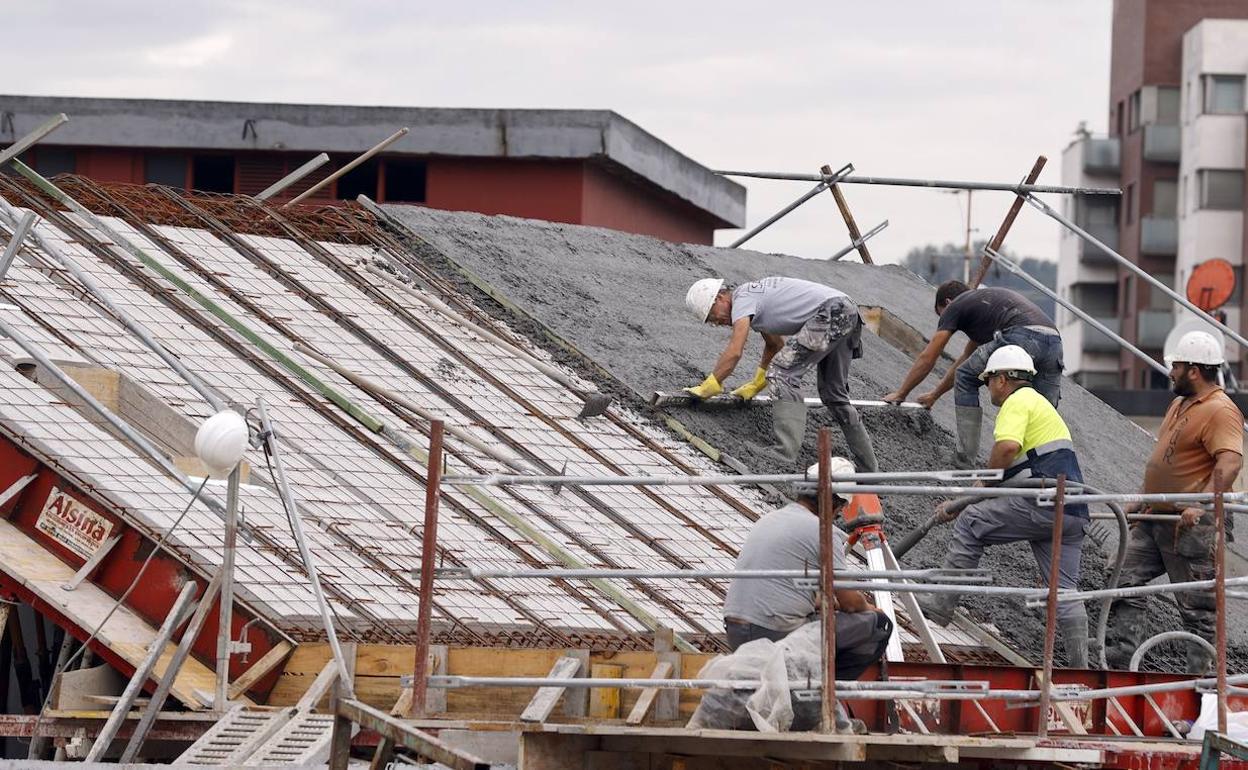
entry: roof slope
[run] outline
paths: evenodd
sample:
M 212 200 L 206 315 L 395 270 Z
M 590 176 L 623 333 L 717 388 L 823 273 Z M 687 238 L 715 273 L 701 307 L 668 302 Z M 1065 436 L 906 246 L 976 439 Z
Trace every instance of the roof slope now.
M 903 268 L 805 259 L 753 251 L 667 243 L 656 239 L 580 226 L 390 205 L 383 207 L 419 239 L 413 249 L 432 263 L 442 259 L 472 274 L 570 342 L 641 399 L 656 390 L 672 390 L 701 381 L 726 341 L 726 330 L 696 323 L 684 307 L 685 290 L 698 277 L 720 276 L 735 284 L 770 275 L 788 275 L 826 283 L 845 291 L 861 306 L 881 306 L 926 337 L 934 327 L 933 287 Z M 1153 437 L 1069 379 L 1063 381 L 1061 411 L 1071 429 L 1087 481 L 1111 491 L 1137 490 Z M 872 434 L 883 471 L 952 467 L 954 426 L 952 396 L 945 397 L 929 415 L 863 409 L 863 418 Z M 756 447 L 772 442 L 769 410 L 667 409 L 695 434 L 762 473 L 772 468 Z M 851 368 L 851 392 L 855 398 L 877 399 L 899 384 L 912 358 L 873 334 L 866 334 L 864 355 Z M 976 616 L 993 621 L 1014 646 L 1038 660 L 1043 618 L 1014 600 L 972 601 Z M 985 560 L 1001 584 L 1032 585 L 1038 577 L 1034 561 L 1025 543 L 990 550 Z M 1081 585 L 1098 589 L 1107 583 L 1106 561 L 1116 550 L 1116 529 L 1096 522 L 1085 545 Z M 935 499 L 894 497 L 884 501 L 894 532 L 903 533 L 930 515 Z M 905 557 L 912 566 L 934 566 L 942 559 L 947 530 L 937 529 Z M 831 424 L 836 448 L 842 437 L 820 409 L 809 419 L 804 461 L 813 462 L 814 433 L 818 426 Z M 1156 632 L 1178 627 L 1171 601 L 1155 601 Z M 755 334 L 730 387 L 751 374 L 759 351 Z M 991 425 L 995 411 L 985 395 L 984 447 L 991 445 Z M 1248 624 L 1233 617 L 1231 625 L 1236 642 L 1248 636 Z M 934 385 L 947 361 L 915 393 Z M 960 351 L 959 340 L 954 340 L 949 351 Z
M 627 408 L 615 406 L 605 418 L 577 421 L 580 400 L 521 358 L 472 332 L 423 300 L 431 292 L 543 358 L 546 354 L 486 315 L 356 210 L 282 215 L 241 198 L 196 196 L 156 188 L 104 187 L 79 178 L 58 181 L 151 257 L 272 349 L 248 339 L 187 294 L 105 241 L 77 217 L 58 211 L 22 185 L 0 176 L 0 195 L 45 217 L 36 227 L 52 250 L 71 259 L 225 401 L 249 407 L 263 396 L 278 428 L 283 456 L 330 600 L 347 636 L 381 640 L 410 640 L 416 616 L 425 467 L 328 401 L 323 383 L 424 447 L 428 425 L 388 400 L 373 398 L 324 366 L 291 352 L 297 342 L 316 350 L 544 472 L 590 475 L 675 475 L 716 470 L 707 457 Z M 443 487 L 439 540 L 441 565 L 504 568 L 562 566 L 546 542 L 591 567 L 729 568 L 751 522 L 768 506 L 757 489 L 695 487 L 550 489 Z M 610 593 L 589 585 L 538 580 L 440 581 L 433 610 L 438 638 L 460 644 L 649 648 L 651 617 L 711 650 L 718 646 L 724 581 L 620 581 Z M 152 534 L 168 529 L 190 500 L 183 484 L 56 394 L 12 371 L 27 356 L 8 338 L 0 341 L 0 432 L 69 474 L 133 526 Z M 193 426 L 212 412 L 208 404 L 79 286 L 48 250 L 26 247 L 0 288 L 0 314 L 55 360 L 118 371 Z M 248 539 L 239 541 L 238 593 L 265 618 L 296 639 L 320 637 L 318 618 L 262 451 L 247 454 L 254 471 L 242 495 Z M 221 519 L 197 502 L 170 541 L 180 559 L 203 574 L 220 562 Z M 504 471 L 502 464 L 449 436 L 448 474 Z M 421 279 L 421 288 L 399 289 L 368 269 L 400 263 Z M 974 639 L 951 631 L 943 640 L 969 648 Z M 213 483 L 206 493 L 221 499 L 223 486 Z M 14 218 L 0 214 L 7 235 Z M 165 445 L 171 456 L 187 448 Z

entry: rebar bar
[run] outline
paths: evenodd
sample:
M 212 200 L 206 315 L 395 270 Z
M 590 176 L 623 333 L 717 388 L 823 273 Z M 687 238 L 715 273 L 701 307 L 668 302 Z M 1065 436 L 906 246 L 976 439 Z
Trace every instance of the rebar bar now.
M 838 184 L 861 184 L 971 190 L 991 190 L 1018 193 L 1046 193 L 1092 195 L 1122 195 L 1121 190 L 1116 188 L 1097 188 L 1008 183 L 1000 183 L 931 179 L 900 178 L 850 175 L 836 180 Z M 757 171 L 715 170 L 717 175 L 796 181 L 816 182 L 826 180 L 828 176 L 820 174 Z

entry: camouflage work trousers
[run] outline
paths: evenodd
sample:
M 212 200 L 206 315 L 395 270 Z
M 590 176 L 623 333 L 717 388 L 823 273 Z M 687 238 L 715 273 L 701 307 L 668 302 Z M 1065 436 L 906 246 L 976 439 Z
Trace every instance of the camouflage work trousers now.
M 817 386 L 819 397 L 839 423 L 856 422 L 857 413 L 849 403 L 849 370 L 851 360 L 862 356 L 862 321 L 856 305 L 848 297 L 833 297 L 826 302 L 806 322 L 798 332 L 788 337 L 783 348 L 774 356 L 767 371 L 767 380 L 777 401 L 802 401 L 802 380 L 813 367 L 817 372 Z
M 1120 587 L 1142 586 L 1165 574 L 1171 583 L 1212 580 L 1215 572 L 1214 556 L 1215 528 L 1209 521 L 1211 514 L 1207 514 L 1197 526 L 1178 530 L 1172 522 L 1139 522 L 1131 529 Z M 1126 669 L 1134 652 L 1149 635 L 1147 596 L 1115 600 L 1112 608 L 1106 640 L 1106 658 L 1111 668 Z M 1213 588 L 1173 593 L 1183 630 L 1213 642 L 1215 629 L 1215 600 Z M 1188 672 L 1205 673 L 1210 657 L 1205 650 L 1188 645 Z

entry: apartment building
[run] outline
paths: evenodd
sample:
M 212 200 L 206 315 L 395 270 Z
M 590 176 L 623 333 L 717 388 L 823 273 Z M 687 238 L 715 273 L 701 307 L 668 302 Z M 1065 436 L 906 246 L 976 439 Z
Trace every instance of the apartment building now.
M 1245 150 L 1248 143 L 1244 100 L 1245 78 L 1248 73 L 1248 3 L 1219 0 L 1116 0 L 1114 8 L 1108 136 L 1095 136 L 1081 129 L 1062 155 L 1063 183 L 1122 188 L 1122 197 L 1073 196 L 1065 203 L 1067 215 L 1155 278 L 1182 292 L 1194 266 L 1214 257 L 1235 264 L 1237 278 L 1242 278 L 1244 247 Z M 1159 360 L 1167 333 L 1186 316 L 1169 297 L 1076 236 L 1063 231 L 1059 245 L 1058 285 L 1062 295 Z M 1067 372 L 1083 385 L 1100 390 L 1165 390 L 1166 379 L 1102 334 L 1089 328 L 1067 311 L 1060 311 L 1058 321 L 1065 339 Z M 1239 286 L 1225 309 L 1232 328 L 1244 330 L 1243 293 Z M 1233 346 L 1227 352 L 1242 358 Z

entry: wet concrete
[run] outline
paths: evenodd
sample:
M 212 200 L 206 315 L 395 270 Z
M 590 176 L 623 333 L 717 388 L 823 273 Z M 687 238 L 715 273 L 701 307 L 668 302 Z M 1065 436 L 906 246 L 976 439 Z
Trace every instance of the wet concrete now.
M 860 306 L 881 306 L 926 336 L 934 331 L 933 287 L 903 268 L 806 260 L 782 255 L 672 243 L 597 228 L 397 206 L 386 207 L 421 238 L 412 251 L 434 264 L 447 260 L 477 275 L 611 373 L 612 381 L 598 376 L 560 350 L 551 353 L 637 406 L 654 390 L 672 391 L 701 381 L 727 340 L 728 329 L 697 323 L 684 308 L 684 294 L 693 280 L 714 275 L 735 284 L 770 275 L 784 275 L 822 282 L 847 292 Z M 1137 490 L 1153 438 L 1072 381 L 1065 380 L 1060 409 L 1072 432 L 1088 483 L 1114 491 Z M 928 414 L 888 409 L 861 410 L 874 440 L 881 471 L 951 467 L 955 443 L 951 393 Z M 776 467 L 757 449 L 773 441 L 767 407 L 703 407 L 666 410 L 696 434 L 759 472 L 794 470 Z M 855 398 L 876 399 L 899 385 L 911 358 L 872 333 L 864 333 L 864 356 L 852 366 L 851 392 Z M 1032 660 L 1040 659 L 1042 611 L 1025 609 L 1019 601 L 967 599 L 966 605 L 975 617 L 994 623 L 1005 638 Z M 1035 585 L 1039 574 L 1028 546 L 1019 544 L 989 550 L 985 562 L 1000 584 Z M 1107 578 L 1106 558 L 1116 550 L 1116 529 L 1095 522 L 1085 543 L 1081 588 L 1103 588 Z M 888 529 L 898 537 L 928 517 L 936 500 L 896 496 L 887 501 Z M 908 566 L 938 565 L 949 529 L 939 527 L 904 558 Z M 801 464 L 814 462 L 815 431 L 826 424 L 833 427 L 834 451 L 846 453 L 840 432 L 820 408 L 811 410 Z M 730 388 L 752 376 L 762 346 L 754 334 Z M 1178 628 L 1171 601 L 1154 600 L 1155 631 Z M 460 278 L 460 285 L 523 331 L 525 325 Z M 985 395 L 983 448 L 991 446 L 990 429 L 995 412 Z M 1173 665 L 1174 657 L 1162 650 L 1153 658 L 1162 666 Z M 914 394 L 933 386 L 949 359 Z M 1248 634 L 1237 622 L 1230 637 L 1238 642 Z M 959 334 L 947 351 L 955 355 L 966 341 Z

